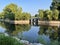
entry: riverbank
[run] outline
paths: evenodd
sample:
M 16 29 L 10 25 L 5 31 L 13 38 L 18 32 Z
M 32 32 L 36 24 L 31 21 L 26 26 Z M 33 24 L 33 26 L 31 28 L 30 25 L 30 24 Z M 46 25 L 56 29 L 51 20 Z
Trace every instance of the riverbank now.
M 39 25 L 43 25 L 54 26 L 60 26 L 60 21 L 39 21 L 39 19 L 37 24 Z M 30 20 L 29 22 L 29 20 L 14 20 L 16 21 L 12 20 L 7 20 L 3 19 L 5 20 L 1 19 L 0 20 L 1 21 L 6 22 L 12 24 L 30 24 Z M 35 23 L 33 22 L 31 22 L 31 23 Z
M 22 45 L 44 45 L 40 43 L 32 43 L 26 40 L 21 40 L 18 38 L 14 36 L 10 37 L 7 33 L 3 33 L 3 34 L 2 33 L 0 35 L 1 38 L 0 39 L 2 39 L 2 37 L 3 37 L 3 42 L 4 42 L 4 40 L 6 40 L 9 41 L 10 39 L 15 40 L 16 42 L 18 44 L 17 42 L 19 42 L 20 44 L 22 44 Z M 14 43 L 15 44 L 15 42 L 10 42 L 10 43 Z M 8 44 L 9 42 L 5 42 L 6 43 Z M 9 39 L 7 40 L 7 38 Z M 0 41 L 1 43 L 2 41 Z M 1 36 L 3 36 L 1 37 Z M 4 37 L 5 37 L 5 38 Z
M 16 21 L 11 20 L 10 22 L 9 20 L 9 23 L 14 24 L 29 24 L 29 20 L 18 20 L 20 21 L 14 20 Z M 5 22 L 7 22 L 6 20 Z
M 44 25 L 55 26 L 60 26 L 60 21 L 38 21 L 38 25 Z
M 29 20 L 6 20 L 0 19 L 0 21 L 6 22 L 12 24 L 29 24 L 30 23 Z

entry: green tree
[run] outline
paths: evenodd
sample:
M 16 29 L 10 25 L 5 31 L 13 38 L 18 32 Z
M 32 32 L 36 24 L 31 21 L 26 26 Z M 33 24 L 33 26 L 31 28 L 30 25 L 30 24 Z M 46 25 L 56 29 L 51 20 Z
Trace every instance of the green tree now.
M 17 11 L 17 5 L 13 4 L 11 4 L 7 5 L 4 9 L 5 18 L 7 18 L 13 20 L 15 19 L 15 15 Z
M 5 19 L 16 20 L 26 20 L 30 19 L 31 14 L 26 12 L 27 13 L 23 12 L 22 13 L 22 8 L 17 6 L 18 5 L 12 4 L 10 4 L 5 7 L 3 13 L 4 11 L 4 17 Z
M 0 19 L 4 19 L 4 12 L 1 12 L 0 15 Z
M 59 12 L 59 11 L 55 9 L 54 11 L 53 9 L 53 16 L 52 14 L 53 20 L 58 20 Z
M 45 10 L 44 13 L 44 18 L 47 20 L 52 20 L 52 11 L 50 10 Z
M 38 14 L 35 14 L 35 17 L 39 17 Z
M 39 9 L 38 11 L 38 15 L 42 21 L 44 18 L 44 11 Z
M 30 19 L 31 15 L 30 13 L 24 12 L 22 14 L 22 20 L 26 20 Z
M 53 0 L 50 7 L 51 10 L 58 10 L 59 11 L 58 20 L 60 20 L 60 2 L 57 1 L 59 0 Z
M 21 20 L 23 18 L 22 15 L 23 11 L 22 13 L 22 8 L 20 6 L 17 11 L 15 16 L 15 20 Z

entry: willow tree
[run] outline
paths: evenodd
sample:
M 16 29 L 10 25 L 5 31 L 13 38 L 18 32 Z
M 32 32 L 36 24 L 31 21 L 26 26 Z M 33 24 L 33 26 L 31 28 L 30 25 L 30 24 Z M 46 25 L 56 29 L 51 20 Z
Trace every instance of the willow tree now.
M 50 10 L 45 10 L 44 13 L 44 18 L 47 20 L 52 20 L 52 11 Z
M 38 18 L 39 16 L 42 21 L 44 18 L 44 11 L 39 9 L 38 12 Z
M 54 11 L 53 9 L 53 16 L 52 14 L 53 20 L 58 20 L 59 12 L 59 11 L 55 9 Z

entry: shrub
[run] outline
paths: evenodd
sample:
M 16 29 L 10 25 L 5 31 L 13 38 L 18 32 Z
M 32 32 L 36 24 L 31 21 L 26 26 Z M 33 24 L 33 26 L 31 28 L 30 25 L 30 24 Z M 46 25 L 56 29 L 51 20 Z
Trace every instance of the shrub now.
M 5 34 L 0 34 L 0 45 L 24 45 L 20 43 L 20 42 L 13 38 L 8 36 L 3 35 Z

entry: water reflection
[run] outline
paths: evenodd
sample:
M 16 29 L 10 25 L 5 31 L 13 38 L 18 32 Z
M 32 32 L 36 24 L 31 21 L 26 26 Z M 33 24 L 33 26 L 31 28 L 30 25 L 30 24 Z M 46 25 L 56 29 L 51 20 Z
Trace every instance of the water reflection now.
M 4 33 L 6 31 L 4 23 L 0 22 L 0 33 Z
M 38 33 L 40 35 L 41 38 L 39 39 L 40 42 L 45 44 L 45 45 L 59 45 L 60 42 L 60 28 L 57 27 L 57 26 L 53 26 L 51 27 L 51 26 L 40 26 L 40 29 Z M 48 38 L 46 40 L 45 39 L 43 39 L 43 35 L 47 36 Z M 47 40 L 49 38 L 50 39 L 50 43 L 49 40 Z M 42 35 L 42 37 L 41 36 Z M 41 39 L 42 38 L 42 40 Z M 46 40 L 47 40 L 47 41 Z M 42 42 L 41 42 L 42 41 Z M 48 42 L 47 41 L 48 41 Z M 48 44 L 49 43 L 49 44 Z
M 38 26 L 33 26 L 26 24 L 25 24 L 21 25 L 23 24 L 17 25 L 6 23 L 4 23 L 6 29 L 5 33 L 8 33 L 10 36 L 14 36 L 24 40 L 28 40 L 30 42 L 37 42 L 37 40 L 39 28 Z
M 26 26 L 26 24 L 22 25 L 23 24 L 17 25 L 6 23 L 2 23 L 1 21 L 0 26 L 1 26 L 0 29 L 2 33 L 2 30 L 6 29 L 5 32 L 6 33 L 7 33 L 11 36 L 15 36 L 21 39 L 28 40 L 30 42 L 39 42 L 45 45 L 60 45 L 60 28 L 59 28 L 56 26 L 32 26 L 27 24 Z M 1 29 L 1 27 L 2 27 L 2 28 Z
M 28 31 L 29 30 L 31 26 L 27 24 L 25 24 L 21 25 L 23 24 L 17 25 L 6 23 L 5 23 L 6 32 L 8 32 L 8 34 L 12 35 L 16 35 L 20 32 Z

